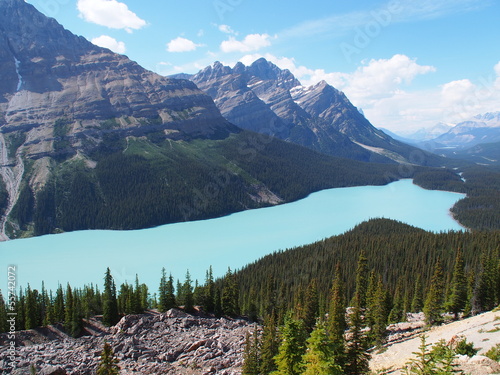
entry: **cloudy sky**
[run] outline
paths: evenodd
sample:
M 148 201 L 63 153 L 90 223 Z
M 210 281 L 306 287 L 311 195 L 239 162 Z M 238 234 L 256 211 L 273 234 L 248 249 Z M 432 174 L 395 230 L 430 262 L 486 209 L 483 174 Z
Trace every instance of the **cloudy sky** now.
M 457 123 L 479 113 L 500 110 L 500 2 L 496 0 L 363 0 L 350 1 L 314 0 L 296 2 L 281 0 L 163 0 L 159 1 L 129 0 L 27 0 L 45 14 L 56 19 L 75 34 L 82 35 L 96 44 L 126 55 L 150 70 L 166 75 L 183 72 L 194 73 L 217 60 L 232 67 L 238 60 L 248 64 L 262 56 L 281 67 L 291 70 L 305 86 L 324 80 L 346 93 L 355 106 L 362 108 L 367 118 L 377 127 L 384 127 L 404 134 L 423 127 L 430 127 L 439 122 Z

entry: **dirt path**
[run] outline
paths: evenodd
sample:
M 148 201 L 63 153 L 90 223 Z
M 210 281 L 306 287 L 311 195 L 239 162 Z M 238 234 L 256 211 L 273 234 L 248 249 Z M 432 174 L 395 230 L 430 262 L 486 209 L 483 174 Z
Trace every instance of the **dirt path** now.
M 16 154 L 16 163 L 11 166 L 8 156 L 8 151 L 4 136 L 0 132 L 0 175 L 5 183 L 8 195 L 8 202 L 6 210 L 4 214 L 0 219 L 0 241 L 6 241 L 9 239 L 6 233 L 7 218 L 11 212 L 18 198 L 20 185 L 24 172 L 24 165 L 19 149 Z
M 500 311 L 495 312 L 489 312 L 460 321 L 433 328 L 426 333 L 427 339 L 427 343 L 433 344 L 442 339 L 448 341 L 454 336 L 465 336 L 468 342 L 472 342 L 476 348 L 480 348 L 479 355 L 483 354 L 496 344 L 500 343 Z M 410 358 L 414 357 L 412 353 L 417 351 L 421 342 L 419 336 L 406 341 L 389 346 L 384 353 L 373 355 L 370 365 L 373 370 L 387 369 L 392 367 L 394 370 L 402 368 L 407 363 Z

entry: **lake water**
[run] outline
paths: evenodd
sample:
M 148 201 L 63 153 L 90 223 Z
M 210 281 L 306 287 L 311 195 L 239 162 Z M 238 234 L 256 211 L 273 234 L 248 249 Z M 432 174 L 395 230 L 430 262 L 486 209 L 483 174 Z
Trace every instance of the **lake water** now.
M 302 200 L 273 207 L 246 211 L 215 219 L 166 225 L 150 229 L 129 231 L 89 230 L 17 240 L 0 243 L 0 275 L 5 275 L 8 265 L 16 265 L 18 285 L 40 288 L 43 279 L 47 288 L 55 290 L 58 283 L 80 287 L 91 282 L 102 287 L 106 267 L 110 267 L 117 286 L 126 281 L 132 283 L 137 273 L 141 282 L 145 282 L 153 293 L 157 291 L 162 267 L 183 281 L 188 268 L 193 278 L 203 283 L 206 269 L 212 264 L 215 276 L 221 276 L 227 271 L 227 267 L 239 268 L 273 251 L 311 243 L 318 240 L 345 232 L 361 222 L 371 218 L 383 217 L 398 220 L 431 231 L 459 230 L 463 228 L 449 215 L 449 210 L 464 194 L 425 190 L 413 184 L 411 180 L 401 180 L 385 186 L 371 186 L 331 189 L 314 193 Z M 2 276 L 0 287 L 6 293 L 6 277 Z

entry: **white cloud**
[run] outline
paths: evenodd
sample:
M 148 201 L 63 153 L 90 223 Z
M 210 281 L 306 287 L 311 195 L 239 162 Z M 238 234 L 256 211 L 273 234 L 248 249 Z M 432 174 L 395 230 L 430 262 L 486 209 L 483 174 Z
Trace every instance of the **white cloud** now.
M 114 0 L 78 0 L 77 7 L 80 13 L 80 17 L 89 22 L 115 29 L 125 29 L 129 34 L 132 30 L 136 30 L 146 26 L 146 21 L 140 18 L 133 12 L 129 10 L 127 5 L 121 2 Z
M 230 26 L 223 24 L 219 25 L 218 26 L 219 31 L 220 31 L 227 34 L 237 35 L 237 34 Z
M 182 37 L 177 37 L 169 42 L 168 44 L 167 42 L 167 51 L 170 52 L 187 52 L 196 50 L 197 48 L 202 46 L 201 44 L 197 44 L 190 40 Z
M 91 42 L 96 45 L 102 47 L 107 48 L 116 53 L 118 53 L 122 54 L 126 52 L 126 48 L 124 42 L 120 42 L 113 38 L 109 36 L 106 35 L 102 35 L 96 38 L 93 38 Z
M 271 45 L 270 36 L 267 34 L 249 34 L 241 41 L 236 40 L 234 37 L 231 37 L 227 40 L 222 42 L 220 46 L 221 50 L 226 53 L 233 52 L 243 52 L 243 53 L 255 51 Z

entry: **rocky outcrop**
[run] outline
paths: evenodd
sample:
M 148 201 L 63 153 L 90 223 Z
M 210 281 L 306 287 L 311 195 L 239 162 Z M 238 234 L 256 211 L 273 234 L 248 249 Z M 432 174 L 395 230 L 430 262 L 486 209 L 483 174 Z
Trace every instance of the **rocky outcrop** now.
M 113 348 L 115 357 L 119 359 L 120 374 L 239 374 L 242 366 L 244 344 L 246 333 L 254 329 L 254 325 L 245 320 L 222 318 L 215 318 L 195 316 L 173 309 L 164 314 L 126 315 L 116 326 L 96 332 L 92 335 L 74 339 L 68 337 L 60 338 L 53 336 L 49 340 L 45 335 L 37 340 L 26 332 L 18 333 L 18 339 L 23 345 L 16 348 L 16 365 L 13 371 L 9 365 L 5 349 L 1 349 L 0 371 L 6 374 L 29 374 L 31 364 L 44 374 L 94 374 L 98 366 L 103 345 L 106 340 Z M 25 337 L 29 335 L 29 339 L 23 343 Z

